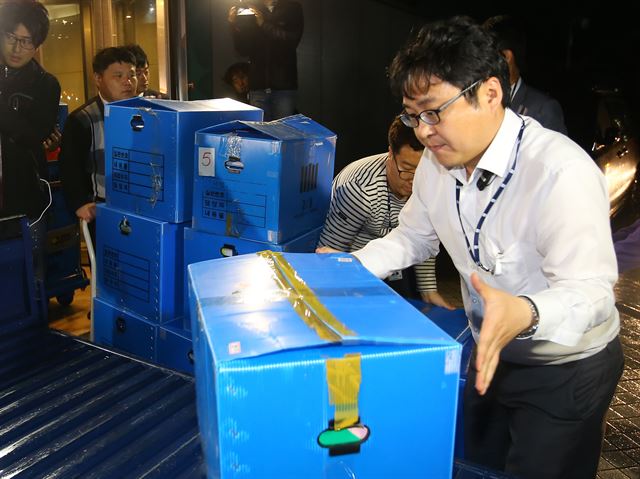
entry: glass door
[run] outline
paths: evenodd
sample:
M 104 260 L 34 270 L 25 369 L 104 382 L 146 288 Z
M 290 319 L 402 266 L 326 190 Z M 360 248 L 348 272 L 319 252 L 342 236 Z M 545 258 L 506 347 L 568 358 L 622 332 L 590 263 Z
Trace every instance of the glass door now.
M 169 75 L 167 39 L 165 34 L 167 17 L 165 0 L 82 0 L 75 2 L 64 0 L 43 0 L 42 3 L 48 8 L 51 23 L 48 38 L 39 50 L 38 59 L 45 69 L 57 77 L 62 87 L 61 101 L 68 104 L 71 112 L 96 94 L 92 68 L 92 60 L 97 51 L 106 47 L 137 43 L 142 47 L 148 56 L 150 69 L 150 88 L 164 92 L 169 91 Z

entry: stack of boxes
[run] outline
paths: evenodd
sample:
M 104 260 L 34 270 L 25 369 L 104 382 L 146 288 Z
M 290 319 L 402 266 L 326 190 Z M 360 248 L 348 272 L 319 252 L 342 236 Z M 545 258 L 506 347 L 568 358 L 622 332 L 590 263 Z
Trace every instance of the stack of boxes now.
M 185 227 L 191 224 L 195 133 L 198 129 L 237 119 L 260 121 L 262 117 L 262 110 L 228 99 L 187 102 L 135 98 L 105 105 L 105 137 L 106 203 L 98 207 L 96 226 L 97 295 L 94 301 L 94 338 L 97 343 L 115 347 L 153 362 L 187 372 L 192 372 L 191 336 L 184 319 L 183 279 L 184 275 L 183 242 Z
M 186 291 L 186 266 L 191 263 L 263 250 L 309 252 L 314 251 L 329 206 L 336 135 L 303 115 L 297 115 L 275 122 L 263 123 L 261 110 L 228 99 L 184 102 L 135 98 L 107 105 L 105 111 L 105 136 L 106 204 L 98 206 L 96 225 L 97 296 L 94 301 L 94 338 L 97 343 L 117 348 L 150 361 L 189 373 L 193 373 L 193 354 Z

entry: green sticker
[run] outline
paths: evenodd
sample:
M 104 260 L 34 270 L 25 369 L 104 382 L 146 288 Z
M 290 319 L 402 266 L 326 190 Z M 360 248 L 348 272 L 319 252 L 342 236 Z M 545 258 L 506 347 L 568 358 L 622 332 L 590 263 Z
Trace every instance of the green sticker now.
M 360 444 L 368 438 L 369 434 L 369 430 L 366 426 L 360 425 L 356 425 L 351 427 L 340 430 L 327 429 L 319 435 L 318 440 L 319 445 L 326 448 L 332 448 Z

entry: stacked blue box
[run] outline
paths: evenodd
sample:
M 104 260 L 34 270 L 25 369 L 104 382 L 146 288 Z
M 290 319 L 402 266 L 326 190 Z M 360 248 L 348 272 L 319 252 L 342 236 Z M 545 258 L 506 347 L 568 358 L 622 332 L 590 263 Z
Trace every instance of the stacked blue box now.
M 197 129 L 237 119 L 258 121 L 262 120 L 262 110 L 230 99 L 203 100 L 190 102 L 142 98 L 137 97 L 105 105 L 105 146 L 106 198 L 108 205 L 160 220 L 176 223 L 191 221 L 194 154 L 194 136 Z
M 68 116 L 68 104 L 60 102 L 59 105 L 58 109 L 58 113 L 56 123 L 56 127 L 61 131 L 63 131 L 64 126 L 66 122 L 66 120 Z
M 271 122 L 235 121 L 201 130 L 196 134 L 197 158 L 194 186 L 193 228 L 216 234 L 272 243 L 282 243 L 323 225 L 329 204 L 334 163 L 336 134 L 301 114 Z
M 261 242 L 239 238 L 212 234 L 189 228 L 184 228 L 184 253 L 185 275 L 184 280 L 185 316 L 189 325 L 188 287 L 187 266 L 194 263 L 214 259 L 240 255 L 267 250 L 284 252 L 307 253 L 314 252 L 318 242 L 322 226 L 282 244 Z
M 450 478 L 452 471 L 455 415 L 458 392 L 460 346 L 348 254 L 321 255 L 265 252 L 209 261 L 188 266 L 195 356 L 197 409 L 208 477 L 226 479 L 240 475 L 255 477 L 425 477 Z
M 459 398 L 456 425 L 456 436 L 454 453 L 456 458 L 464 458 L 464 451 L 463 404 L 464 392 L 472 351 L 475 344 L 465 311 L 463 309 L 449 310 L 420 301 L 412 299 L 408 301 L 459 343 L 462 347 L 460 375 Z
M 27 218 L 23 216 L 0 218 L 0 336 L 9 335 L 31 325 L 45 324 L 37 307 L 36 296 L 36 285 L 33 267 L 31 236 Z
M 156 361 L 156 343 L 157 325 L 131 312 L 114 306 L 96 296 L 93 303 L 94 325 L 94 341 L 99 344 L 121 350 L 152 362 Z
M 97 296 L 119 309 L 131 312 L 153 323 L 169 322 L 183 315 L 183 243 L 185 223 L 176 224 L 149 218 L 112 208 L 103 204 L 97 207 L 96 231 L 97 243 Z M 94 323 L 101 319 L 96 316 Z
M 156 362 L 161 365 L 194 375 L 194 356 L 190 328 L 186 327 L 184 318 L 180 318 L 168 323 L 159 326 L 157 334 L 157 349 Z

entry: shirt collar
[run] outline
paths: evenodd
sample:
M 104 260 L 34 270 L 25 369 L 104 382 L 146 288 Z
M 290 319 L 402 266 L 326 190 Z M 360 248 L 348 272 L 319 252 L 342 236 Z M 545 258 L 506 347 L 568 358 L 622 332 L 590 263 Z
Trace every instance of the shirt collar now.
M 501 125 L 496 135 L 478 163 L 476 170 L 486 170 L 500 177 L 504 177 L 513 159 L 512 157 L 515 145 L 522 122 L 521 118 L 510 109 L 505 109 L 505 114 Z
M 522 77 L 517 78 L 519 79 L 511 86 L 510 98 L 512 102 L 514 98 L 522 84 Z
M 106 100 L 105 99 L 98 90 L 98 95 L 104 105 L 111 103 Z

